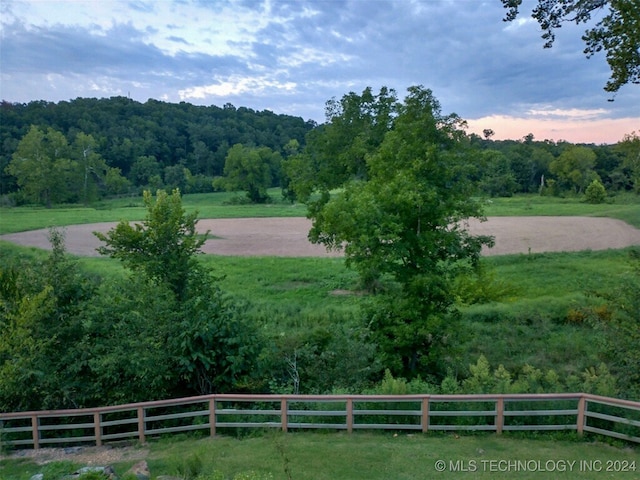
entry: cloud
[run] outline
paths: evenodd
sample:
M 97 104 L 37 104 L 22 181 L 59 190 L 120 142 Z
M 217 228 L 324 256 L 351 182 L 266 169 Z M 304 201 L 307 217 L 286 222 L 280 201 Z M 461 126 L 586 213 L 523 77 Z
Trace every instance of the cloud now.
M 203 104 L 231 102 L 256 109 L 266 108 L 323 122 L 324 105 L 327 99 L 371 86 L 375 90 L 385 85 L 403 94 L 408 86 L 420 84 L 432 89 L 446 112 L 472 119 L 509 118 L 528 127 L 533 119 L 567 123 L 611 119 L 639 119 L 640 91 L 636 86 L 624 87 L 612 104 L 602 89 L 610 73 L 602 55 L 586 60 L 581 37 L 584 27 L 564 25 L 552 49 L 543 49 L 538 24 L 525 15 L 513 23 L 503 23 L 504 10 L 498 0 L 483 3 L 442 0 L 321 0 L 217 0 L 111 1 L 73 0 L 73 10 L 68 1 L 2 1 L 0 75 L 5 101 L 54 100 L 127 92 L 136 99 L 161 98 L 167 101 L 186 100 Z
M 265 91 L 271 91 L 291 92 L 295 90 L 296 84 L 292 82 L 282 82 L 266 77 L 235 77 L 227 80 L 207 85 L 187 88 L 189 89 L 179 90 L 178 94 L 182 100 L 197 99 L 203 99 L 211 96 L 216 97 L 222 97 L 239 96 L 249 92 L 253 94 L 259 94 Z

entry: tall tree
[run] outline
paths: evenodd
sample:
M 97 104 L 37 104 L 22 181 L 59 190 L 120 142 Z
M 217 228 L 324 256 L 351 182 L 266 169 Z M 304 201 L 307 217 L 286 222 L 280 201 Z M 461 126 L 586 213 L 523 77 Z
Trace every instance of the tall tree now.
M 633 131 L 631 134 L 626 134 L 621 142 L 615 145 L 615 150 L 624 156 L 622 166 L 628 171 L 634 190 L 638 193 L 640 193 L 640 135 Z
M 591 148 L 583 146 L 571 146 L 564 151 L 560 156 L 552 161 L 549 166 L 551 173 L 557 176 L 558 180 L 566 187 L 574 189 L 576 193 L 581 193 L 587 186 L 597 175 L 593 169 L 595 165 L 596 156 Z
M 199 263 L 195 257 L 206 240 L 207 231 L 204 236 L 199 236 L 196 230 L 197 213 L 188 214 L 184 211 L 179 190 L 174 190 L 171 195 L 162 190 L 158 190 L 155 201 L 149 191 L 144 192 L 144 203 L 147 209 L 147 214 L 143 222 L 131 225 L 127 222 L 121 222 L 106 234 L 98 232 L 93 233 L 106 244 L 99 247 L 97 252 L 121 260 L 130 270 L 142 272 L 153 281 L 166 284 L 178 298 L 185 298 L 191 282 L 196 280 L 202 273 Z
M 245 190 L 248 198 L 252 203 L 264 203 L 270 200 L 266 190 L 273 185 L 273 179 L 278 177 L 274 174 L 279 171 L 282 159 L 279 153 L 273 151 L 267 147 L 251 147 L 236 143 L 227 153 L 224 170 L 224 176 L 216 180 L 216 186 L 232 191 Z
M 553 45 L 555 38 L 555 30 L 561 27 L 563 22 L 574 22 L 578 24 L 585 24 L 589 22 L 606 7 L 608 12 L 591 28 L 586 30 L 582 38 L 586 45 L 584 52 L 589 58 L 604 49 L 611 72 L 611 76 L 604 89 L 609 92 L 616 92 L 627 83 L 640 83 L 640 3 L 636 0 L 539 0 L 532 12 L 532 17 L 537 20 L 543 30 L 544 47 L 548 48 Z M 505 21 L 514 21 L 517 17 L 523 0 L 501 0 L 507 11 Z
M 375 306 L 369 315 L 370 325 L 379 344 L 387 357 L 387 365 L 405 375 L 414 375 L 425 369 L 434 367 L 449 330 L 447 325 L 453 306 L 452 282 L 461 263 L 477 263 L 483 245 L 491 244 L 491 238 L 471 236 L 464 228 L 463 221 L 468 217 L 482 217 L 480 204 L 473 197 L 474 187 L 471 177 L 476 173 L 472 157 L 467 150 L 462 120 L 455 115 L 442 115 L 439 104 L 430 90 L 411 86 L 391 130 L 386 133 L 380 146 L 366 158 L 366 179 L 353 179 L 345 183 L 342 192 L 335 195 L 320 209 L 312 212 L 313 226 L 309 238 L 330 248 L 344 248 L 347 265 L 354 267 L 366 281 L 390 277 L 395 284 L 385 293 L 376 297 Z
M 63 134 L 50 128 L 45 131 L 34 125 L 20 141 L 11 161 L 5 170 L 14 177 L 27 198 L 37 203 L 41 203 L 50 208 L 53 203 L 61 202 L 70 198 L 74 192 L 70 190 L 71 179 L 77 169 L 77 163 L 70 159 L 69 145 Z
M 105 183 L 108 167 L 98 151 L 98 144 L 93 136 L 80 132 L 76 136 L 72 146 L 72 149 L 81 173 L 82 183 L 82 191 L 81 196 L 82 200 L 85 205 L 91 200 L 95 199 L 98 193 L 98 188 L 105 185 Z

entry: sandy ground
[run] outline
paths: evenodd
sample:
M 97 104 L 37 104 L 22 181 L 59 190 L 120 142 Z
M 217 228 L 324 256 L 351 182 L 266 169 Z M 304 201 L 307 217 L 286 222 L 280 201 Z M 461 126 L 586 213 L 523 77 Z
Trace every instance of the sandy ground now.
M 583 217 L 490 217 L 487 222 L 471 221 L 468 226 L 472 234 L 494 235 L 496 246 L 483 252 L 487 255 L 495 255 L 544 252 L 615 249 L 640 244 L 640 230 L 618 220 L 607 218 Z M 340 256 L 341 252 L 327 252 L 323 246 L 310 243 L 306 237 L 311 224 L 306 218 L 200 219 L 197 229 L 202 232 L 209 230 L 216 238 L 208 240 L 202 250 L 208 254 L 247 256 L 318 257 Z M 93 231 L 108 232 L 116 223 L 99 223 L 86 225 L 72 225 L 65 228 L 67 250 L 71 253 L 84 256 L 96 256 L 100 241 L 93 235 Z M 44 229 L 0 236 L 0 239 L 28 246 L 49 249 L 48 230 Z

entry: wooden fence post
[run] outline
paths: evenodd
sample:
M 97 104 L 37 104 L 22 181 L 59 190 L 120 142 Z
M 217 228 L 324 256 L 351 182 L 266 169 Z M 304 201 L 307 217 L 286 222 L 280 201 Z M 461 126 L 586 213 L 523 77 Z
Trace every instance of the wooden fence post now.
M 216 435 L 216 402 L 215 398 L 211 398 L 209 401 L 209 414 L 210 432 L 210 436 L 213 437 Z
M 282 431 L 286 433 L 288 430 L 288 402 L 287 398 L 282 398 L 281 401 L 281 425 Z
M 94 412 L 94 432 L 96 444 L 97 448 L 98 447 L 102 446 L 102 436 L 101 417 L 101 413 L 99 412 Z
M 584 432 L 585 418 L 585 412 L 587 403 L 586 402 L 586 398 L 583 394 L 579 399 L 578 403 L 577 426 L 576 424 L 578 436 L 582 436 Z
M 421 424 L 423 433 L 427 433 L 429 428 L 429 397 L 424 397 L 422 400 Z
M 145 411 L 144 407 L 137 407 L 138 433 L 140 444 L 144 444 L 146 440 L 145 435 Z
M 504 425 L 504 397 L 500 396 L 496 401 L 496 417 L 495 421 L 496 431 L 497 434 L 502 434 L 503 429 Z
M 39 426 L 39 419 L 37 415 L 32 415 L 31 417 L 32 429 L 32 437 L 33 441 L 34 449 L 39 449 L 40 445 L 39 444 L 40 437 Z
M 346 419 L 347 429 L 348 433 L 352 433 L 353 429 L 353 399 L 349 397 L 346 401 Z

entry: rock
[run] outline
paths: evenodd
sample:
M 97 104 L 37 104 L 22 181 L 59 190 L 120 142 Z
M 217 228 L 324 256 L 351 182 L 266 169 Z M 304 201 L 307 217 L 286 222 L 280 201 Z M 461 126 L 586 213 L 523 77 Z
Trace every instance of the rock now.
M 44 479 L 44 475 L 43 473 L 39 473 L 34 475 L 29 479 L 32 480 L 42 480 Z
M 118 478 L 112 466 L 87 466 L 80 469 L 70 475 L 65 476 L 62 480 L 74 480 L 79 478 L 83 474 L 95 472 L 103 474 L 110 480 L 117 480 Z
M 125 474 L 133 474 L 139 480 L 149 480 L 151 476 L 147 463 L 144 459 L 131 467 Z
M 64 448 L 64 453 L 67 454 L 75 454 L 80 453 L 83 449 L 83 447 L 76 446 L 74 447 L 70 447 Z

